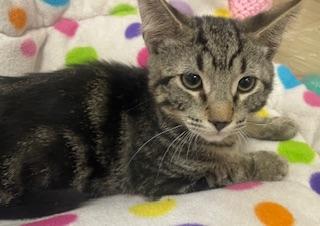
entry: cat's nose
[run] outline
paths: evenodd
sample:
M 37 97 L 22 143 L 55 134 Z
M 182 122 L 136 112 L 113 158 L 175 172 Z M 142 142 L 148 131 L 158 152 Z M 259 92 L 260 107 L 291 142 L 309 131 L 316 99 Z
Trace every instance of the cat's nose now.
M 220 131 L 227 126 L 230 122 L 224 121 L 226 122 L 216 121 L 210 121 L 210 123 L 214 125 L 217 130 Z

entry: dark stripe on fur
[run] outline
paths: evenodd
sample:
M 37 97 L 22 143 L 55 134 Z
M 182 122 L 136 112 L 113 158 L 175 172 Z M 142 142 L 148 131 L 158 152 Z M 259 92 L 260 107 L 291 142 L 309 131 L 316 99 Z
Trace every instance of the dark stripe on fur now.
M 236 34 L 237 44 L 238 48 L 236 52 L 232 55 L 229 61 L 228 68 L 230 69 L 233 65 L 234 61 L 237 56 L 239 56 L 243 49 L 243 46 L 240 34 L 240 32 L 236 25 L 234 24 L 236 23 L 232 23 Z
M 217 67 L 217 61 L 215 57 L 213 55 L 212 60 L 212 64 L 216 70 Z
M 203 90 L 199 92 L 199 95 L 203 102 L 206 102 L 207 101 L 207 97 L 204 91 Z
M 198 54 L 196 60 L 198 68 L 200 71 L 203 71 L 203 65 L 204 67 L 203 63 L 203 59 L 201 54 Z
M 162 86 L 167 86 L 171 79 L 172 79 L 176 76 L 169 76 L 165 77 L 161 79 L 158 80 L 157 83 L 155 83 L 154 87 L 157 88 L 155 87 Z
M 202 25 L 203 27 L 203 20 L 200 18 L 195 18 L 198 29 L 199 27 L 197 35 L 195 42 L 197 44 L 203 45 L 205 47 L 207 45 L 208 41 L 204 34 L 204 31 Z
M 242 58 L 241 63 L 241 72 L 242 74 L 246 71 L 247 67 L 247 62 L 245 58 Z

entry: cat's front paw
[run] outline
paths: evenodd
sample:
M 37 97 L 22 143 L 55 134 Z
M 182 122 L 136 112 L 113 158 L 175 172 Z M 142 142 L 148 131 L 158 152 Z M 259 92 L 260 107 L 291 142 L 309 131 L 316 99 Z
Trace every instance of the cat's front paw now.
M 247 123 L 245 130 L 248 135 L 249 136 L 253 138 L 265 140 L 272 140 L 276 141 L 287 140 L 293 138 L 296 134 L 298 130 L 298 126 L 296 125 L 294 121 L 287 117 L 279 117 L 267 118 L 263 119 L 252 117 Z
M 273 117 L 275 118 L 271 118 L 271 122 L 270 123 L 275 129 L 273 136 L 273 140 L 288 140 L 292 138 L 296 135 L 298 131 L 298 127 L 295 122 L 291 119 L 287 117 Z
M 251 154 L 253 161 L 253 180 L 270 181 L 279 181 L 283 179 L 288 173 L 288 163 L 281 157 L 275 153 L 266 151 L 260 151 L 258 152 L 251 153 Z

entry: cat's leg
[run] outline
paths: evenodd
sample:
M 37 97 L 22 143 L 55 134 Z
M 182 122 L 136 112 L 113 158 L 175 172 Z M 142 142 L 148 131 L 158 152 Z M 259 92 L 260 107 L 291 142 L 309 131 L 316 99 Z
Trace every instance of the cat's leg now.
M 249 153 L 249 155 L 252 159 L 253 165 L 251 173 L 251 176 L 252 180 L 267 181 L 279 181 L 283 179 L 288 173 L 288 162 L 278 155 L 276 153 L 267 151 L 259 151 L 257 152 Z
M 58 183 L 70 174 L 67 169 L 68 164 L 61 161 L 67 158 L 63 139 L 58 140 L 55 132 L 51 129 L 43 127 L 39 127 L 29 132 L 20 140 L 16 142 L 15 146 L 10 147 L 10 149 L 15 150 L 9 155 L 4 155 L 0 156 L 0 205 L 7 205 L 13 202 L 19 203 L 24 195 L 29 192 L 33 193 L 46 190 L 51 183 Z
M 3 206 L 5 206 L 9 204 L 15 197 L 15 195 L 6 191 L 5 190 L 0 188 L 0 207 Z
M 218 160 L 211 163 L 201 163 L 194 161 L 189 161 L 185 163 L 189 169 L 179 173 L 184 174 L 179 178 L 170 179 L 165 180 L 165 177 L 162 182 L 153 187 L 152 197 L 157 197 L 168 194 L 179 194 L 205 190 L 221 187 L 232 184 L 253 181 L 278 181 L 283 179 L 288 173 L 288 163 L 275 153 L 266 151 L 258 151 L 260 152 L 244 153 L 228 154 L 221 156 Z M 203 168 L 196 168 L 201 164 Z M 201 173 L 204 177 L 200 177 Z
M 267 151 L 259 151 L 257 152 L 245 153 L 229 156 L 223 162 L 217 163 L 214 169 L 208 177 L 208 182 L 210 187 L 219 187 L 231 184 L 252 181 L 280 181 L 287 175 L 288 171 L 288 164 L 285 160 L 275 153 Z
M 0 206 L 5 206 L 9 204 L 10 204 L 22 194 L 23 188 L 20 182 L 21 162 L 20 162 L 18 157 L 11 157 L 13 156 L 8 157 L 2 156 L 2 160 L 0 162 L 1 166 L 0 173 Z
M 286 140 L 290 139 L 296 135 L 298 128 L 294 121 L 286 117 L 279 117 L 263 118 L 255 116 L 251 116 L 247 121 L 245 129 L 246 134 L 250 137 L 258 139 L 267 140 Z
M 174 178 L 168 178 L 164 179 L 161 183 L 157 183 L 157 185 L 147 190 L 145 194 L 146 194 L 148 199 L 154 201 L 152 200 L 157 200 L 166 195 L 172 195 L 183 194 L 200 191 L 208 190 L 211 188 L 207 181 L 206 177 L 199 178 L 197 179 L 193 179 L 185 177 L 176 177 Z

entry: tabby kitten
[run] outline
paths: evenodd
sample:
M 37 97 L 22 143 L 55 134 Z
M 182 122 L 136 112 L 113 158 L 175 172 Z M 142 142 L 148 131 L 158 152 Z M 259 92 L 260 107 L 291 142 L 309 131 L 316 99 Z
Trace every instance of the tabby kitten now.
M 144 38 L 150 54 L 149 71 L 113 63 L 93 63 L 44 74 L 34 74 L 24 77 L 0 77 L 0 212 L 2 217 L 12 218 L 21 217 L 32 217 L 55 213 L 76 206 L 71 204 L 63 204 L 66 198 L 56 197 L 59 190 L 64 189 L 69 199 L 74 190 L 95 197 L 122 193 L 139 194 L 155 199 L 164 195 L 185 193 L 219 187 L 232 183 L 256 180 L 274 181 L 283 179 L 288 171 L 287 163 L 274 153 L 264 151 L 252 153 L 245 152 L 238 139 L 244 133 L 255 138 L 278 140 L 289 139 L 297 132 L 293 122 L 286 118 L 257 119 L 252 115 L 264 106 L 272 88 L 273 72 L 272 59 L 280 42 L 282 34 L 290 18 L 296 13 L 300 0 L 291 1 L 274 10 L 243 21 L 209 17 L 188 17 L 181 14 L 163 0 L 138 0 L 142 21 Z M 51 202 L 45 199 L 45 190 L 52 198 Z

